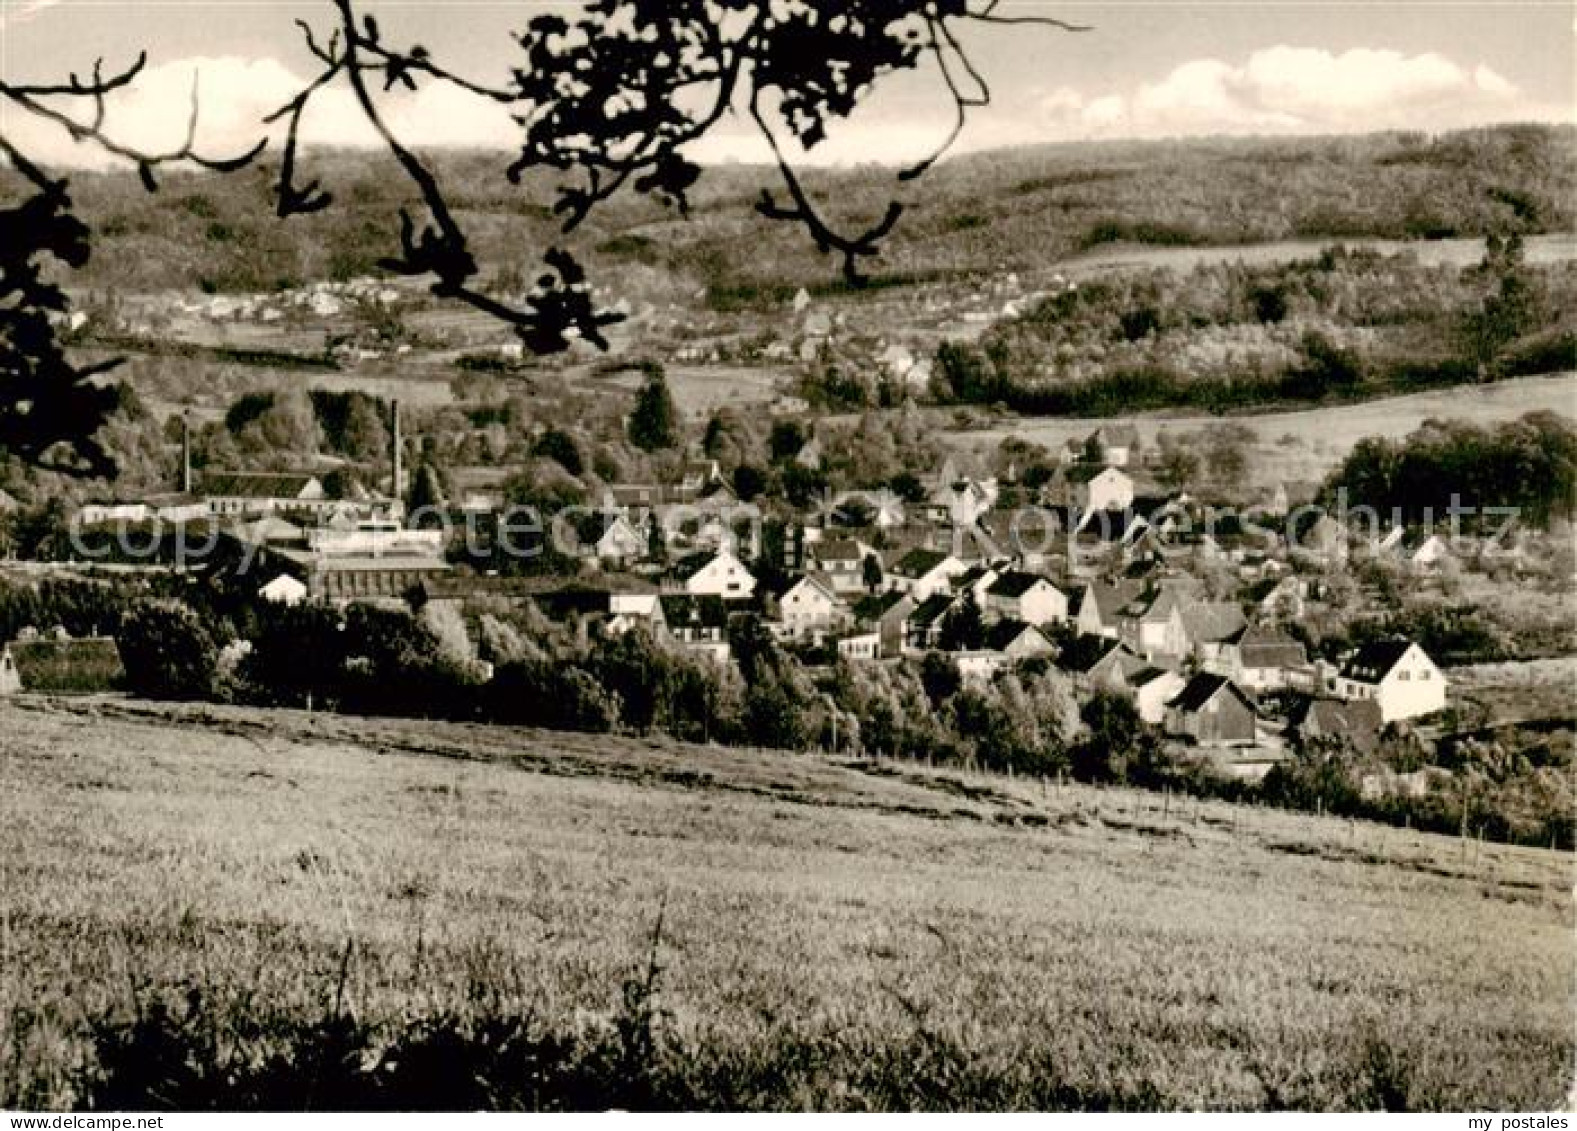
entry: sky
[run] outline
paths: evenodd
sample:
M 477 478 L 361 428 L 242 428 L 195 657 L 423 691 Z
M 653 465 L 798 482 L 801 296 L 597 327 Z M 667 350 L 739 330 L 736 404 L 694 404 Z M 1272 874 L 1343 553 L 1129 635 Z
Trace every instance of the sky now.
M 963 40 L 993 92 L 992 106 L 974 112 L 954 152 L 1051 141 L 1233 134 L 1333 134 L 1395 128 L 1435 131 L 1500 121 L 1573 121 L 1577 97 L 1577 8 L 1568 0 L 1536 2 L 1345 2 L 1122 0 L 1097 4 L 1004 0 L 999 12 L 1046 14 L 1092 27 L 1078 34 L 1031 26 L 970 28 Z M 259 134 L 261 116 L 293 94 L 313 68 L 294 20 L 328 27 L 331 13 L 325 0 L 265 3 L 254 0 L 0 0 L 0 72 L 13 81 L 55 79 L 104 55 L 108 67 L 148 50 L 150 64 L 134 88 L 112 101 L 109 123 L 116 136 L 144 146 L 174 143 L 182 135 L 194 80 L 201 98 L 200 138 L 210 152 L 238 151 Z M 509 34 L 546 5 L 528 0 L 362 0 L 392 42 L 425 44 L 443 64 L 485 81 L 502 82 L 519 52 Z M 934 71 L 896 77 L 807 159 L 832 164 L 911 161 L 937 145 L 950 124 L 950 104 Z M 503 110 L 436 83 L 413 96 L 389 96 L 388 115 L 399 135 L 416 146 L 510 147 L 517 129 Z M 97 165 L 102 157 L 47 127 L 0 109 L 0 131 L 37 159 L 61 166 Z M 318 103 L 303 128 L 309 144 L 366 145 L 372 141 L 347 93 L 330 91 Z M 746 123 L 727 119 L 692 155 L 707 162 L 766 159 Z

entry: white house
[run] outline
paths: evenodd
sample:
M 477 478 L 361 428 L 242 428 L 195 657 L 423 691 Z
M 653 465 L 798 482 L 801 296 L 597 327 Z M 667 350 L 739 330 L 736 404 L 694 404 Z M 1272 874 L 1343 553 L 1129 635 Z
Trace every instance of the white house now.
M 779 602 L 779 619 L 785 634 L 797 638 L 819 636 L 847 617 L 847 608 L 828 581 L 811 574 L 799 579 L 784 592 Z
M 1100 427 L 1082 440 L 1070 439 L 1064 447 L 1061 458 L 1065 464 L 1087 462 L 1108 466 L 1128 466 L 1137 456 L 1140 441 L 1137 427 L 1130 425 L 1108 425 Z
M 1167 705 L 1179 695 L 1188 682 L 1186 678 L 1176 672 L 1154 667 L 1146 667 L 1124 677 L 1127 689 L 1132 696 L 1138 714 L 1144 722 L 1154 725 L 1161 725 L 1165 720 Z
M 1337 697 L 1350 700 L 1372 700 L 1379 704 L 1383 723 L 1419 717 L 1444 709 L 1447 696 L 1447 681 L 1439 668 L 1417 644 L 1407 640 L 1398 639 L 1371 643 L 1360 648 L 1343 664 L 1334 683 Z
M 675 576 L 682 584 L 685 592 L 694 596 L 716 596 L 728 600 L 745 600 L 753 595 L 756 584 L 755 578 L 733 553 L 725 549 L 714 552 L 695 554 L 681 560 L 675 568 Z
M 1067 475 L 1071 502 L 1083 513 L 1127 510 L 1134 502 L 1134 486 L 1132 478 L 1115 466 L 1079 465 L 1068 470 Z
M 965 572 L 968 567 L 952 554 L 926 549 L 914 549 L 905 554 L 890 566 L 886 572 L 887 588 L 906 593 L 919 603 L 936 594 L 950 589 L 953 578 Z
M 1068 619 L 1068 601 L 1065 594 L 1044 577 L 1024 571 L 1010 570 L 995 577 L 985 591 L 983 605 L 986 611 L 1004 617 L 1015 618 L 1036 626 Z
M 648 552 L 648 538 L 621 513 L 613 511 L 599 511 L 580 516 L 573 521 L 575 544 L 580 555 L 600 562 L 619 564 L 640 559 Z
M 836 646 L 838 654 L 841 658 L 852 661 L 864 661 L 880 659 L 882 652 L 882 642 L 880 633 L 876 631 L 867 631 L 846 636 L 838 640 Z

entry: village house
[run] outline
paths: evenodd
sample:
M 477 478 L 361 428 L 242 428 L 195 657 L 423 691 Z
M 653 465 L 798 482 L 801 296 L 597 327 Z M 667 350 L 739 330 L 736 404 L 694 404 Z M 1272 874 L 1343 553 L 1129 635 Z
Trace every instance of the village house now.
M 844 636 L 836 641 L 836 650 L 839 657 L 847 661 L 856 662 L 873 661 L 881 658 L 883 654 L 883 647 L 880 633 L 875 631 L 866 631 Z
M 940 648 L 945 618 L 958 600 L 949 592 L 938 592 L 927 597 L 916 605 L 904 620 L 904 650 L 913 653 L 920 653 Z
M 1093 512 L 1127 511 L 1133 505 L 1135 493 L 1132 477 L 1116 467 L 1087 464 L 1078 464 L 1059 471 L 1048 485 L 1049 501 L 1075 506 L 1080 514 L 1087 516 Z
M 1125 467 L 1138 460 L 1140 440 L 1137 428 L 1130 424 L 1117 425 L 1103 425 L 1082 439 L 1069 439 L 1063 448 L 1060 457 L 1063 464 L 1090 463 L 1100 466 Z
M 952 579 L 952 589 L 956 596 L 971 596 L 984 612 L 986 604 L 986 594 L 989 589 L 1001 575 L 997 569 L 987 564 L 974 564 Z
M 1187 646 L 1190 653 L 1202 663 L 1209 664 L 1217 662 L 1223 646 L 1246 626 L 1246 620 L 1240 606 L 1233 602 L 1197 600 L 1183 602 L 1180 607 Z
M 715 596 L 729 600 L 747 600 L 754 594 L 756 579 L 739 559 L 729 550 L 690 554 L 675 564 L 671 574 L 687 594 L 698 596 Z
M 875 556 L 880 559 L 870 547 L 854 539 L 834 538 L 812 543 L 806 547 L 810 567 L 823 575 L 835 592 L 841 595 L 858 593 L 866 591 L 864 564 L 866 557 Z
M 1181 693 L 1187 682 L 1185 677 L 1174 671 L 1152 666 L 1147 666 L 1123 676 L 1124 687 L 1132 699 L 1139 717 L 1146 723 L 1153 725 L 1162 725 L 1165 721 L 1167 706 Z
M 1083 635 L 1076 638 L 1058 657 L 1057 662 L 1059 667 L 1073 676 L 1075 686 L 1086 691 L 1100 690 L 1127 691 L 1130 677 L 1150 666 L 1124 643 L 1104 637 Z
M 1119 636 L 1123 609 L 1140 597 L 1144 587 L 1138 582 L 1121 581 L 1114 583 L 1094 581 L 1081 587 L 1077 592 L 1073 607 L 1073 620 L 1080 633 L 1115 638 Z
M 949 483 L 937 485 L 927 497 L 924 516 L 933 524 L 971 527 L 994 506 L 997 496 L 995 481 L 964 478 Z
M 894 658 L 902 654 L 905 640 L 905 625 L 916 604 L 911 597 L 899 591 L 889 590 L 878 594 L 863 597 L 856 602 L 853 610 L 856 621 L 860 627 L 877 635 L 879 642 L 879 655 L 884 658 Z
M 713 459 L 687 460 L 681 469 L 678 487 L 682 494 L 694 497 L 700 496 L 711 488 L 726 485 L 718 460 Z
M 576 555 L 603 565 L 621 566 L 644 558 L 649 550 L 648 539 L 623 514 L 607 511 L 599 511 L 578 516 L 571 522 Z
M 1051 655 L 1055 649 L 1036 625 L 1017 618 L 1005 618 L 986 626 L 984 644 L 984 649 L 1000 655 L 1009 661 L 1014 662 L 1032 657 Z
M 614 636 L 642 625 L 655 634 L 666 630 L 660 595 L 655 593 L 614 591 L 607 594 L 607 619 L 604 624 L 605 631 Z
M 923 602 L 933 595 L 950 589 L 953 578 L 966 571 L 966 565 L 951 554 L 923 548 L 916 548 L 904 554 L 884 571 L 887 587 L 909 594 L 917 602 Z
M 1265 626 L 1245 626 L 1222 642 L 1211 667 L 1253 693 L 1293 687 L 1312 687 L 1313 673 L 1303 644 L 1276 627 Z
M 662 594 L 659 599 L 663 627 L 670 639 L 685 650 L 705 656 L 721 664 L 729 663 L 732 655 L 728 637 L 729 607 L 723 599 L 714 595 Z
M 807 574 L 792 583 L 777 600 L 778 620 L 785 635 L 795 639 L 806 638 L 817 639 L 849 619 L 849 610 L 827 580 L 814 574 Z
M 1297 703 L 1289 714 L 1287 731 L 1306 742 L 1321 739 L 1329 739 L 1348 744 L 1358 753 L 1371 754 L 1377 749 L 1384 722 L 1378 702 L 1370 699 L 1343 700 L 1324 698 L 1310 698 Z
M 1188 739 L 1202 746 L 1252 745 L 1256 739 L 1256 706 L 1246 693 L 1226 677 L 1213 673 L 1201 672 L 1191 677 L 1181 691 L 1167 704 L 1164 723 L 1167 734 Z
M 1307 579 L 1292 575 L 1275 578 L 1267 578 L 1249 587 L 1246 596 L 1260 616 L 1276 619 L 1299 620 L 1305 615 L 1310 592 L 1310 585 Z
M 997 575 L 985 590 L 983 606 L 988 614 L 1021 620 L 1032 625 L 1039 625 L 1066 620 L 1068 616 L 1068 601 L 1066 595 L 1045 578 L 1036 574 L 1014 570 Z
M 1447 698 L 1447 681 L 1438 666 L 1417 644 L 1404 638 L 1369 643 L 1356 650 L 1342 665 L 1335 681 L 1335 694 L 1345 700 L 1371 700 L 1378 703 L 1383 723 L 1420 717 L 1445 709 Z
M 1117 635 L 1132 651 L 1149 661 L 1160 659 L 1174 665 L 1190 652 L 1191 644 L 1183 616 L 1184 599 L 1174 587 L 1148 592 L 1121 610 L 1119 614 Z

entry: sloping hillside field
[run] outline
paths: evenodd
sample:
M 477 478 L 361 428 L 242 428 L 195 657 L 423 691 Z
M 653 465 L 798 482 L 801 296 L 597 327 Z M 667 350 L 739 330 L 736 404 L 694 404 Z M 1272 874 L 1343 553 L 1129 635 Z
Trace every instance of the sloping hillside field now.
M 1565 1102 L 1573 1060 L 1570 856 L 1160 796 L 934 772 L 923 767 L 483 728 L 86 700 L 58 704 L 23 698 L 0 707 L 4 953 L 0 958 L 0 1106 L 592 1108 L 1365 1107 L 1532 1110 Z

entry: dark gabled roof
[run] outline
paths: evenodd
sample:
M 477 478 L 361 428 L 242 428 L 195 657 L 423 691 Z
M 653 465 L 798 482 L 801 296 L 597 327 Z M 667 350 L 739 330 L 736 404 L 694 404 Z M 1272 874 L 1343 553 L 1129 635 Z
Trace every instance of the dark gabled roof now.
M 679 559 L 672 566 L 672 575 L 679 580 L 686 581 L 693 577 L 708 565 L 727 552 L 720 550 L 706 550 L 693 553 Z
M 212 472 L 204 476 L 200 493 L 210 497 L 236 497 L 262 499 L 297 499 L 317 477 L 309 472 Z
M 1113 472 L 1126 478 L 1126 473 L 1119 468 L 1098 464 L 1077 464 L 1066 468 L 1066 478 L 1068 482 L 1074 484 L 1087 483 L 1099 476 L 1109 471 Z
M 1255 711 L 1255 703 L 1228 678 L 1212 673 L 1197 673 L 1169 703 L 1169 707 L 1182 711 L 1192 713 L 1200 710 L 1219 694 L 1225 693 L 1235 696 L 1251 713 Z
M 1149 527 L 1148 520 L 1130 509 L 1120 510 L 1089 511 L 1082 516 L 1077 533 L 1077 540 L 1084 544 L 1097 544 L 1104 543 L 1117 544 L 1127 542 L 1140 537 Z
M 911 579 L 918 579 L 927 575 L 948 559 L 949 555 L 940 551 L 923 548 L 917 548 L 909 551 L 892 564 L 890 572 Z
M 1093 600 L 1102 623 L 1111 623 L 1119 614 L 1123 607 L 1136 598 L 1142 591 L 1142 586 L 1136 583 L 1124 580 L 1114 584 L 1100 581 L 1092 582 L 1085 586 L 1079 600 L 1079 607 L 1082 611 L 1085 600 Z
M 1031 624 L 1015 618 L 1004 618 L 986 627 L 984 645 L 986 649 L 994 651 L 1004 651 L 1027 632 L 1033 632 L 1045 642 L 1044 634 Z
M 580 513 L 571 518 L 571 525 L 581 546 L 588 548 L 595 547 L 611 528 L 623 520 L 621 515 L 612 512 L 597 511 L 589 513 Z
M 664 622 L 670 629 L 687 628 L 719 628 L 727 626 L 730 612 L 727 602 L 723 598 L 713 595 L 663 594 L 658 599 L 663 615 Z
M 1144 664 L 1128 646 L 1113 638 L 1092 634 L 1080 634 L 1063 647 L 1057 659 L 1058 666 L 1066 671 L 1083 674 L 1087 673 L 1106 659 L 1114 651 L 1124 654 L 1141 666 Z
M 807 553 L 821 561 L 844 560 L 862 561 L 866 553 L 854 539 L 828 539 L 807 546 Z
M 987 589 L 988 595 L 1010 599 L 1021 597 L 1040 583 L 1051 584 L 1043 576 L 1026 571 L 1010 570 L 1002 573 Z
M 1130 687 L 1136 689 L 1144 687 L 1160 678 L 1174 674 L 1170 670 L 1153 666 L 1146 666 L 1125 676 L 1126 681 Z
M 1378 683 L 1393 669 L 1412 645 L 1410 640 L 1398 638 L 1389 640 L 1371 642 L 1360 647 L 1344 664 L 1340 673 L 1342 678 L 1370 683 Z
M 895 590 L 888 590 L 879 594 L 862 596 L 855 604 L 853 610 L 856 617 L 862 621 L 870 622 L 879 621 L 907 602 L 913 603 L 908 594 Z
M 951 593 L 936 593 L 929 597 L 915 608 L 906 619 L 909 624 L 920 627 L 926 627 L 936 624 L 955 603 L 956 599 Z

